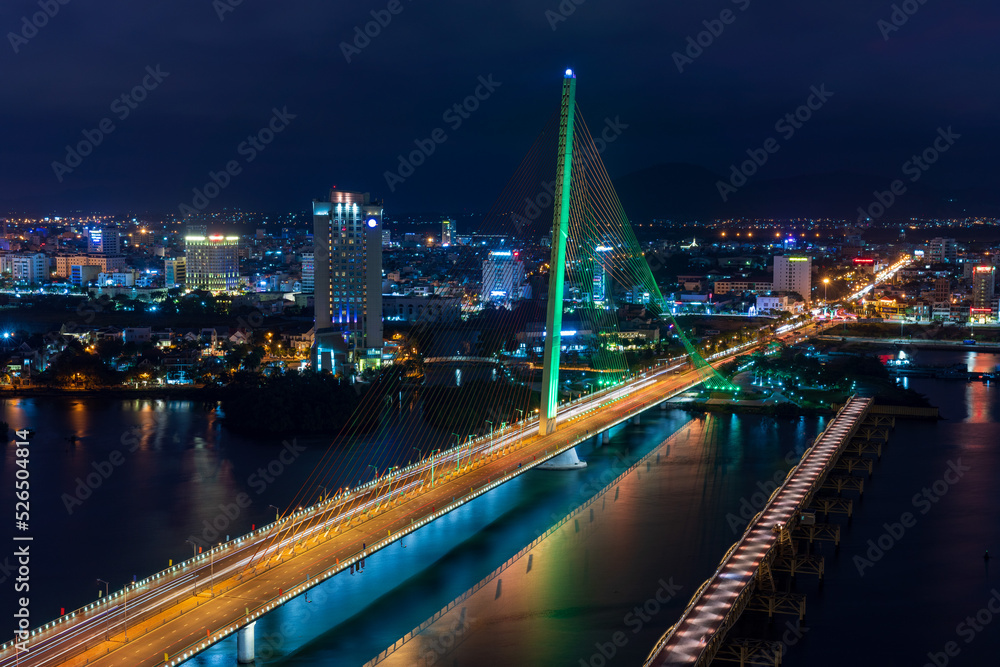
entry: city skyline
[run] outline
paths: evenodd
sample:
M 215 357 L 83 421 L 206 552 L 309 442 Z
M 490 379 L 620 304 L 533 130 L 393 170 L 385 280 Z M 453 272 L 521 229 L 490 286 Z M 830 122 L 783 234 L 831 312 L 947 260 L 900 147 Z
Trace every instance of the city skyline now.
M 9 513 L 0 569 L 1 667 L 179 667 L 196 664 L 627 666 L 947 664 L 989 664 L 1000 651 L 1000 633 L 983 632 L 1000 610 L 1000 580 L 990 563 L 1000 541 L 1000 506 L 995 502 L 1000 412 L 1000 166 L 995 162 L 999 7 L 977 0 L 959 6 L 915 0 L 828 5 L 722 0 L 710 5 L 562 0 L 426 4 L 395 0 L 339 6 L 313 0 L 278 5 L 219 0 L 146 7 L 120 1 L 25 0 L 0 9 L 7 45 L 4 165 L 0 174 L 0 503 Z

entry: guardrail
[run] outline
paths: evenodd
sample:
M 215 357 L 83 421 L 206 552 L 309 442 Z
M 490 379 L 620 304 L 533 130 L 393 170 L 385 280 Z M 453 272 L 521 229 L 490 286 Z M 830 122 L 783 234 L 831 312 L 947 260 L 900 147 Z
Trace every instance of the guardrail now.
M 335 503 L 346 503 L 378 486 L 418 469 L 429 469 L 431 460 L 437 462 L 450 459 L 459 451 L 498 437 L 507 437 L 519 431 L 529 436 L 531 427 L 538 424 L 538 417 L 531 417 L 492 434 L 484 434 L 464 444 L 460 444 L 354 487 L 349 487 L 317 503 L 298 510 L 241 536 L 224 542 L 171 566 L 30 631 L 29 640 L 90 613 L 98 614 L 110 610 L 120 599 L 125 600 L 128 595 L 155 590 L 155 586 L 166 584 L 192 566 L 203 565 L 204 561 L 309 514 L 322 510 Z M 217 635 L 195 643 L 185 649 L 185 654 L 189 657 L 226 636 L 286 600 L 299 595 L 333 574 L 347 568 L 382 547 L 522 473 L 579 444 L 590 436 L 585 436 L 564 447 L 556 448 L 551 454 L 547 451 L 541 460 L 531 462 L 428 517 L 388 540 L 382 540 L 360 554 L 325 573 L 320 578 L 296 588 L 294 593 L 289 593 L 262 603 L 257 614 L 247 618 L 242 624 L 222 630 Z M 562 403 L 566 407 L 599 399 L 623 388 L 622 382 Z M 670 359 L 630 376 L 629 379 L 638 379 L 648 374 L 672 369 L 678 360 L 687 359 L 686 355 Z M 15 645 L 16 639 L 0 644 L 0 660 L 8 658 L 4 653 Z M 150 610 L 138 612 L 146 615 L 163 612 L 158 606 Z M 623 417 L 607 427 L 613 427 L 629 417 Z M 89 647 L 81 644 L 78 652 L 86 651 Z M 176 661 L 166 661 L 163 665 L 176 665 Z M 627 394 L 614 400 L 627 399 Z M 735 350 L 723 354 L 734 354 Z
M 823 439 L 847 406 L 855 397 L 851 397 L 845 405 L 840 408 L 834 418 L 829 421 L 821 433 L 817 435 L 810 447 L 805 450 L 798 463 L 790 469 L 782 483 L 771 495 L 764 507 L 749 523 L 739 541 L 730 548 L 710 577 L 703 583 L 682 613 L 678 621 L 674 623 L 660 639 L 648 655 L 644 663 L 644 667 L 651 667 L 663 648 L 670 640 L 681 625 L 689 616 L 703 596 L 705 590 L 719 575 L 734 552 L 744 543 L 762 515 L 769 509 L 782 490 L 784 490 L 798 469 L 814 450 L 815 446 Z M 728 611 L 720 627 L 727 630 L 731 624 L 730 619 L 737 608 L 742 611 L 741 601 L 749 594 L 747 589 L 752 589 L 760 565 L 752 573 L 748 585 L 743 588 Z M 706 645 L 705 653 L 713 656 L 726 633 L 717 631 Z M 850 433 L 842 440 L 841 447 L 850 440 Z M 803 497 L 803 504 L 814 492 L 810 492 Z M 824 464 L 824 471 L 832 464 L 832 460 Z M 822 478 L 826 471 L 817 478 Z M 773 544 L 768 553 L 774 549 Z

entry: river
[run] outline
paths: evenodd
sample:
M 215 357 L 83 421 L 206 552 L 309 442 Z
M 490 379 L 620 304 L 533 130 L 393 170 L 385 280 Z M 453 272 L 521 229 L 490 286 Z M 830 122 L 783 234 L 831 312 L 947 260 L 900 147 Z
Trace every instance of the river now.
M 777 420 L 755 416 L 712 415 L 692 420 L 685 412 L 655 410 L 614 431 L 610 447 L 582 446 L 588 469 L 571 472 L 532 471 L 467 505 L 369 559 L 363 575 L 341 574 L 258 622 L 258 665 L 361 665 L 487 578 L 484 585 L 386 661 L 392 664 L 637 665 L 738 536 L 747 514 L 822 428 L 825 419 Z M 191 554 L 187 539 L 215 539 L 210 523 L 242 492 L 254 501 L 220 528 L 218 539 L 266 522 L 295 498 L 325 450 L 325 441 L 296 442 L 293 460 L 266 478 L 259 473 L 280 460 L 281 443 L 245 440 L 224 430 L 213 407 L 184 401 L 149 401 L 33 399 L 4 402 L 4 419 L 14 427 L 32 427 L 32 626 L 97 598 L 100 577 L 115 588 Z M 809 595 L 806 620 L 787 652 L 787 665 L 922 664 L 955 641 L 953 664 L 989 664 L 1000 648 L 996 626 L 975 631 L 957 625 L 983 608 L 1000 582 L 981 557 L 988 546 L 1000 553 L 998 398 L 995 386 L 942 380 L 910 380 L 908 385 L 928 395 L 947 419 L 936 424 L 900 421 L 838 550 L 818 548 L 828 558 L 825 586 L 801 578 L 796 589 Z M 497 572 L 542 533 L 648 454 L 634 471 L 578 515 Z M 1000 363 L 996 354 L 917 352 L 918 363 L 952 363 L 962 358 L 979 371 Z M 912 497 L 944 477 L 951 464 L 969 467 L 925 513 Z M 13 507 L 14 447 L 8 444 L 0 473 L 0 507 Z M 866 552 L 906 511 L 917 519 L 882 555 Z M 233 639 L 189 661 L 193 665 L 233 665 Z M 781 637 L 786 629 L 782 618 L 775 625 L 750 621 L 736 628 L 750 636 Z M 13 595 L 0 595 L 2 617 L 11 618 Z M 413 454 L 402 445 L 385 455 L 400 462 Z M 612 642 L 616 631 L 628 638 L 622 647 Z M 339 464 L 352 455 L 336 453 Z

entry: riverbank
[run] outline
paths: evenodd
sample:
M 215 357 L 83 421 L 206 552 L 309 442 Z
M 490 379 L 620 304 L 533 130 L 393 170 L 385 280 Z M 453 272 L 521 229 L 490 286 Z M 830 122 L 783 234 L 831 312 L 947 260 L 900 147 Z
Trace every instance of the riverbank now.
M 719 413 L 742 414 L 792 418 L 802 416 L 829 416 L 836 413 L 832 408 L 810 407 L 803 407 L 790 402 L 774 403 L 764 403 L 760 401 L 743 401 L 727 399 L 684 399 L 668 402 L 669 407 L 679 409 L 693 413 Z
M 9 389 L 0 389 L 0 399 L 59 398 L 143 399 L 154 400 L 184 400 L 214 402 L 222 400 L 226 396 L 228 389 L 223 387 L 187 386 L 170 386 L 166 387 L 137 388 L 117 387 L 86 389 L 77 389 L 50 387 L 28 387 Z
M 883 338 L 852 336 L 842 336 L 825 334 L 817 336 L 816 340 L 828 343 L 838 343 L 852 347 L 847 349 L 860 349 L 872 350 L 880 348 L 894 348 L 900 346 L 905 346 L 920 349 L 943 351 L 961 351 L 1000 352 L 1000 343 L 980 342 L 973 344 L 968 344 L 961 341 L 933 340 L 892 337 Z

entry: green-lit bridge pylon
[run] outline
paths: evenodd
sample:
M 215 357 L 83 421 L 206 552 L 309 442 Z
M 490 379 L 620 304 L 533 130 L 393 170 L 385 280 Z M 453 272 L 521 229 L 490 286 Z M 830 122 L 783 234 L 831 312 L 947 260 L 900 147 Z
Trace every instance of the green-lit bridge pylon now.
M 554 210 L 549 277 L 547 312 L 544 349 L 540 415 L 540 434 L 545 435 L 555 430 L 558 401 L 558 388 L 565 272 L 566 247 L 569 240 L 570 195 L 572 182 L 576 79 L 573 70 L 567 70 L 564 77 L 561 110 L 556 186 L 554 197 Z
M 640 285 L 648 295 L 650 309 L 672 323 L 693 367 L 708 388 L 715 391 L 734 391 L 736 386 L 719 374 L 699 353 L 672 316 L 669 305 L 661 293 L 604 167 L 594 141 L 575 106 L 576 76 L 572 70 L 566 70 L 563 80 L 553 212 L 552 234 L 539 425 L 540 434 L 545 435 L 555 431 L 558 404 L 561 337 L 568 249 L 571 256 L 569 264 L 579 264 L 582 259 L 594 257 L 595 249 L 608 252 L 601 265 L 607 276 L 629 289 Z

